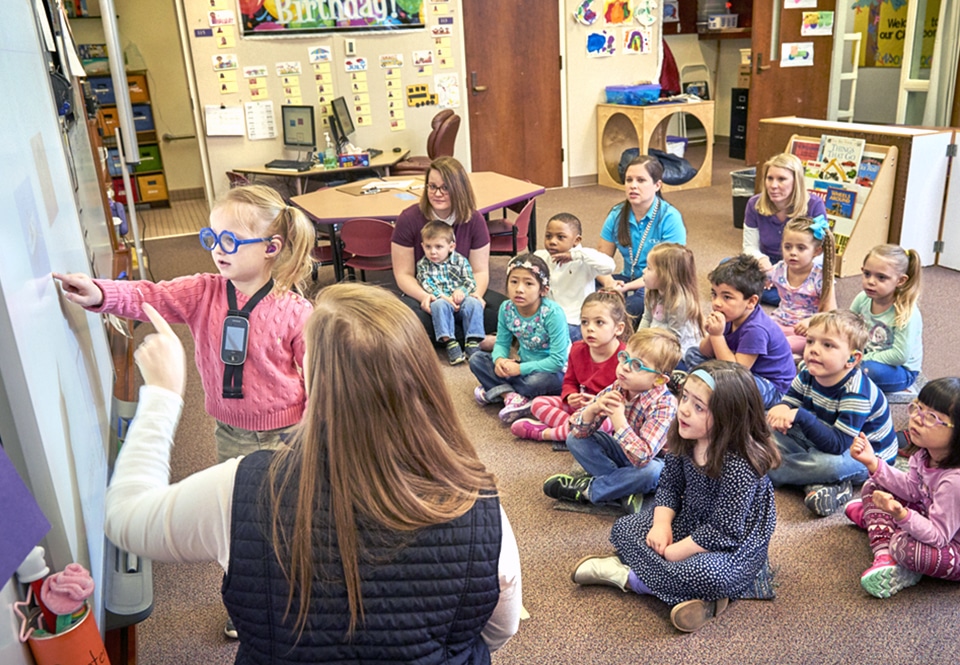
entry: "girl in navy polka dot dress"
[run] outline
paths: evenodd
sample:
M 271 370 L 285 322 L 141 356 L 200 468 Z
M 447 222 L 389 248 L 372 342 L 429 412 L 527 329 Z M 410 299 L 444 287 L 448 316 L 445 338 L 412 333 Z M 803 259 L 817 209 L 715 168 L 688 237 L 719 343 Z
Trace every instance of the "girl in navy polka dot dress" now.
M 618 555 L 586 557 L 578 563 L 572 575 L 574 583 L 608 585 L 642 594 L 651 594 L 673 606 L 670 620 L 679 631 L 695 631 L 728 607 L 729 599 L 753 596 L 754 581 L 766 571 L 769 544 L 776 522 L 774 491 L 766 472 L 779 464 L 779 453 L 770 436 L 760 395 L 750 372 L 736 363 L 712 360 L 699 365 L 686 379 L 680 397 L 677 417 L 668 434 L 667 457 L 656 494 L 655 509 L 617 519 L 610 538 Z

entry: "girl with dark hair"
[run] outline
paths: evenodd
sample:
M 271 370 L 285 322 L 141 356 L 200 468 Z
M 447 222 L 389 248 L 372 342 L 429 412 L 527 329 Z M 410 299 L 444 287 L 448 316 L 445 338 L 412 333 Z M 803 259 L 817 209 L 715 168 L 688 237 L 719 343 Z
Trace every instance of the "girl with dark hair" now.
M 908 441 L 919 448 L 910 458 L 907 473 L 880 461 L 863 435 L 857 436 L 851 447 L 851 455 L 867 467 L 870 477 L 863 486 L 860 500 L 850 502 L 844 510 L 848 518 L 866 531 L 874 557 L 873 563 L 861 576 L 861 585 L 872 596 L 886 598 L 918 582 L 923 575 L 960 582 L 960 412 L 960 379 L 951 377 L 933 380 L 924 386 L 917 399 L 909 404 Z
M 579 562 L 572 573 L 574 583 L 607 585 L 657 597 L 673 606 L 670 620 L 679 631 L 693 632 L 725 610 L 730 599 L 747 597 L 753 582 L 766 573 L 769 543 L 776 524 L 774 489 L 766 473 L 778 465 L 780 457 L 769 431 L 760 395 L 750 372 L 737 363 L 711 360 L 694 369 L 683 384 L 676 418 L 667 435 L 667 454 L 656 495 L 654 510 L 621 517 L 614 525 L 610 538 L 618 553 L 612 556 L 588 556 Z
M 601 231 L 601 237 L 597 245 L 598 250 L 612 257 L 618 250 L 624 260 L 622 274 L 599 278 L 602 284 L 615 288 L 625 296 L 629 314 L 636 318 L 642 316 L 644 309 L 644 288 L 643 271 L 647 263 L 647 255 L 652 247 L 661 242 L 673 242 L 683 245 L 686 240 L 686 232 L 680 212 L 661 198 L 663 167 L 657 159 L 648 155 L 641 155 L 630 162 L 625 170 L 624 179 L 626 200 L 614 206 L 608 214 Z

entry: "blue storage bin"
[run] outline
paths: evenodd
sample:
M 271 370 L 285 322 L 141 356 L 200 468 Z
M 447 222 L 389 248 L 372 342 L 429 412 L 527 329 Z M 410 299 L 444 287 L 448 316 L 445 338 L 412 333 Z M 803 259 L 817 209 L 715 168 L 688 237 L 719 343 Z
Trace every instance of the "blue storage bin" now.
M 114 89 L 111 77 L 93 77 L 88 79 L 89 84 L 93 93 L 101 104 L 115 104 L 116 102 Z
M 149 104 L 136 104 L 132 106 L 132 113 L 136 132 L 151 131 L 155 129 L 151 108 Z
M 651 84 L 641 84 L 614 86 L 606 86 L 606 103 L 615 104 L 632 105 L 636 106 L 652 104 L 659 99 L 661 88 L 659 84 L 649 83 Z
M 107 150 L 107 165 L 108 171 L 111 177 L 122 177 L 122 164 L 120 159 L 118 150 L 115 147 Z

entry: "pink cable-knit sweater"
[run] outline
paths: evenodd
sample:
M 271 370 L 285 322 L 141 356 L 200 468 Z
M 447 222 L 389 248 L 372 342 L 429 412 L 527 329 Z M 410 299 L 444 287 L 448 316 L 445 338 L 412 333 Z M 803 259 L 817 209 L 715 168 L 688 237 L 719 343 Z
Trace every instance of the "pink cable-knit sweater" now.
M 223 423 L 248 430 L 260 431 L 287 427 L 300 421 L 304 409 L 305 395 L 301 368 L 305 349 L 302 331 L 313 305 L 299 295 L 288 293 L 278 296 L 272 293 L 261 300 L 251 313 L 247 356 L 243 372 L 242 386 L 244 397 L 240 399 L 224 399 L 222 395 L 224 363 L 220 359 L 222 324 L 228 310 L 225 278 L 217 274 L 203 273 L 162 282 L 94 280 L 105 297 L 100 307 L 90 310 L 144 321 L 148 320 L 142 308 L 143 303 L 150 303 L 168 323 L 187 323 L 195 342 L 195 359 L 205 393 L 206 412 Z M 250 298 L 237 290 L 237 307 L 242 308 Z

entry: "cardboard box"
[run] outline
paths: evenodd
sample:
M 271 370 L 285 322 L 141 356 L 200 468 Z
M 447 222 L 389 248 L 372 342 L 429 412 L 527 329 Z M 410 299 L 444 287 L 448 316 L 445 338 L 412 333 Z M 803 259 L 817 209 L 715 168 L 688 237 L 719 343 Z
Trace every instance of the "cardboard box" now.
M 738 68 L 737 88 L 749 88 L 751 79 L 752 69 L 751 64 L 740 64 Z

